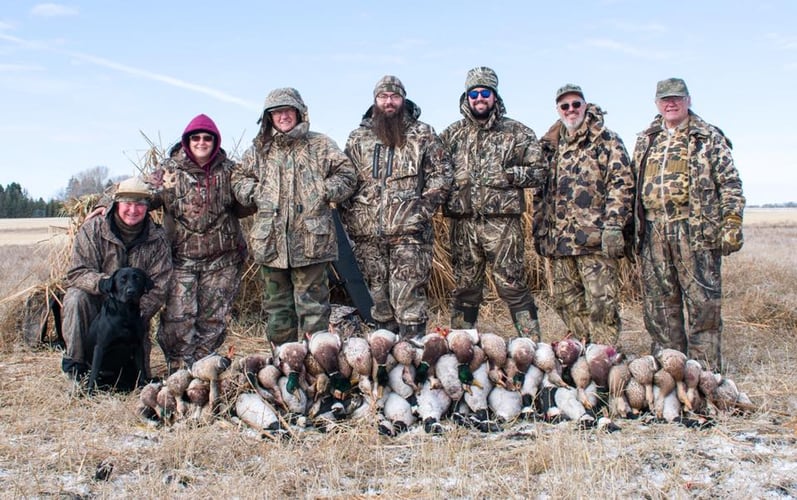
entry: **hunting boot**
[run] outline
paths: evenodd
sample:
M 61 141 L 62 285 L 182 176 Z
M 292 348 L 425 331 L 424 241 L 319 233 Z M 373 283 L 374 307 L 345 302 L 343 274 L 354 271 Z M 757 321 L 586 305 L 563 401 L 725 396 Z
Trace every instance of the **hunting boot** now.
M 374 330 L 383 329 L 387 330 L 394 333 L 399 332 L 400 325 L 393 319 L 386 321 L 375 321 L 374 326 Z
M 538 319 L 532 317 L 531 311 L 526 310 L 512 312 L 512 316 L 515 328 L 521 337 L 527 337 L 532 339 L 533 341 L 538 342 L 541 340 L 541 334 L 540 325 Z
M 479 307 L 461 306 L 457 307 L 452 305 L 450 327 L 452 329 L 471 329 L 475 328 L 475 324 L 478 316 Z

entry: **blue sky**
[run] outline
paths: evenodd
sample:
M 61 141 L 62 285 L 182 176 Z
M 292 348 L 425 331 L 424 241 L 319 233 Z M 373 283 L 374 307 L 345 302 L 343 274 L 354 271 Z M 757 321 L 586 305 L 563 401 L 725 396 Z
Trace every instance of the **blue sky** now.
M 384 74 L 397 74 L 423 112 L 421 118 L 439 131 L 460 117 L 457 106 L 467 70 L 480 64 L 495 68 L 508 113 L 542 135 L 557 118 L 553 101 L 555 90 L 567 81 L 582 85 L 587 99 L 608 110 L 607 125 L 619 133 L 631 153 L 636 135 L 656 114 L 653 99 L 656 81 L 672 76 L 684 77 L 692 94 L 693 110 L 725 131 L 734 142 L 734 154 L 749 204 L 797 201 L 797 160 L 791 146 L 797 142 L 797 100 L 797 3 L 790 0 L 671 2 L 609 0 L 558 2 L 509 1 L 399 2 L 148 1 L 82 1 L 46 3 L 19 0 L 5 3 L 0 18 L 0 185 L 18 182 L 34 197 L 52 198 L 65 188 L 71 175 L 98 166 L 107 166 L 112 175 L 132 174 L 148 146 L 143 134 L 166 148 L 177 140 L 190 118 L 202 112 L 212 117 L 222 131 L 224 149 L 239 154 L 250 144 L 265 95 L 275 87 L 297 87 L 308 105 L 312 129 L 330 135 L 341 147 L 371 102 L 373 85 Z

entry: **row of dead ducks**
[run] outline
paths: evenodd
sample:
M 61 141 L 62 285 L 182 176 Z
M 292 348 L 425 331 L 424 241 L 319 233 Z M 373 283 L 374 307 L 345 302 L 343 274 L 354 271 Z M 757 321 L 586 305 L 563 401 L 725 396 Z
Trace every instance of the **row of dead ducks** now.
M 573 421 L 585 428 L 619 429 L 612 419 L 641 417 L 704 427 L 718 411 L 754 410 L 751 400 L 731 380 L 706 369 L 677 350 L 665 349 L 655 356 L 649 355 L 628 360 L 611 345 L 586 344 L 570 337 L 549 344 L 518 336 L 507 340 L 496 334 L 467 330 L 431 331 L 420 341 L 408 341 L 387 330 L 376 330 L 363 337 L 351 337 L 342 342 L 337 334 L 325 331 L 314 333 L 304 341 L 273 346 L 272 355 L 254 354 L 234 359 L 213 353 L 163 380 L 146 385 L 140 392 L 139 415 L 164 425 L 181 421 L 206 422 L 220 416 L 231 416 L 260 431 L 288 432 L 292 424 L 326 429 L 348 419 L 375 421 L 381 433 L 395 435 L 420 422 L 428 433 L 442 433 L 446 419 L 487 432 L 501 430 L 501 425 L 526 417 L 552 422 Z

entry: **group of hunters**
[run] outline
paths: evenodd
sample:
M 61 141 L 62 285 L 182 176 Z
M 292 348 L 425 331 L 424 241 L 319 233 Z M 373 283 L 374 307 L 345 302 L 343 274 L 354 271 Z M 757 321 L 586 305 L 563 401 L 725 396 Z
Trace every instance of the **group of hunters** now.
M 238 164 L 221 149 L 221 134 L 212 119 L 202 113 L 190 121 L 178 142 L 152 174 L 123 180 L 81 227 L 75 240 L 63 304 L 63 330 L 67 346 L 62 362 L 63 372 L 77 380 L 88 370 L 81 340 L 102 302 L 98 283 L 119 267 L 132 266 L 144 269 L 156 285 L 142 299 L 141 312 L 146 325 L 161 310 L 156 337 L 171 373 L 221 347 L 248 253 L 263 279 L 268 341 L 280 344 L 328 327 L 331 313 L 327 267 L 339 257 L 333 210 L 338 211 L 372 298 L 374 327 L 391 329 L 403 338 L 420 339 L 427 330 L 427 287 L 432 273 L 434 213 L 440 208 L 450 224 L 450 248 L 455 287 L 451 292 L 451 329 L 476 327 L 488 266 L 498 294 L 508 308 L 518 334 L 541 340 L 538 312 L 528 284 L 524 262 L 526 188 L 533 189 L 533 242 L 537 253 L 551 261 L 554 307 L 570 332 L 593 342 L 615 343 L 620 333 L 618 260 L 633 252 L 641 263 L 644 324 L 652 339 L 652 353 L 672 347 L 716 370 L 721 369 L 721 257 L 741 249 L 744 196 L 727 137 L 691 110 L 691 97 L 682 78 L 659 80 L 654 97 L 658 114 L 638 137 L 631 157 L 619 136 L 604 125 L 604 110 L 586 99 L 581 87 L 567 83 L 554 94 L 558 119 L 539 140 L 532 129 L 507 116 L 494 70 L 478 66 L 467 73 L 458 108 L 463 117 L 439 133 L 418 118 L 422 112 L 396 76 L 385 76 L 376 83 L 372 100 L 358 127 L 350 133 L 343 152 L 329 136 L 309 130 L 308 109 L 296 88 L 277 88 L 267 95 L 257 135 Z M 239 218 L 253 216 L 248 238 L 243 233 Z M 163 224 L 154 223 L 147 211 L 162 208 Z M 148 377 L 150 340 L 145 338 Z

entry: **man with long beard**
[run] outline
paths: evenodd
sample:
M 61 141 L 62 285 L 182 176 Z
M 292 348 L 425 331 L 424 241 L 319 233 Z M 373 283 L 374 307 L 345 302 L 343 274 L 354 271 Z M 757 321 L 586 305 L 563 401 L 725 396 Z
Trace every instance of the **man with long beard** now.
M 617 134 L 605 127 L 602 108 L 586 102 L 580 86 L 568 84 L 557 90 L 555 102 L 559 118 L 541 139 L 543 153 L 550 166 L 548 182 L 535 193 L 534 237 L 537 252 L 551 260 L 553 275 L 553 296 L 555 308 L 570 331 L 579 338 L 601 343 L 616 343 L 620 330 L 618 275 L 619 259 L 624 253 L 623 229 L 630 220 L 633 201 L 633 177 L 629 157 L 622 141 Z
M 438 207 L 446 198 L 451 182 L 450 158 L 432 127 L 418 120 L 420 108 L 406 97 L 405 87 L 397 77 L 388 75 L 379 80 L 374 90 L 374 102 L 366 112 L 359 127 L 349 134 L 345 151 L 357 169 L 358 183 L 355 194 L 340 207 L 341 218 L 353 243 L 355 256 L 368 284 L 374 303 L 371 313 L 378 326 L 398 331 L 401 337 L 414 339 L 425 335 L 427 319 L 427 285 L 431 276 L 433 239 L 432 217 Z
M 460 96 L 460 112 L 465 117 L 452 124 L 441 133 L 441 139 L 451 154 L 454 166 L 454 186 L 444 209 L 445 215 L 450 218 L 450 246 L 456 287 L 452 294 L 451 328 L 474 328 L 481 305 L 487 262 L 492 263 L 492 275 L 499 296 L 508 307 L 518 334 L 540 340 L 540 328 L 536 305 L 528 286 L 524 263 L 525 233 L 522 223 L 522 216 L 526 209 L 524 188 L 540 185 L 546 172 L 535 133 L 528 126 L 507 117 L 503 101 L 497 91 L 498 77 L 492 69 L 478 66 L 467 73 L 464 92 Z

